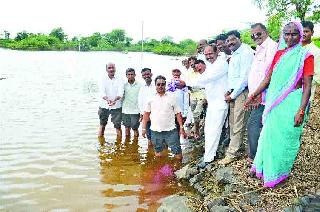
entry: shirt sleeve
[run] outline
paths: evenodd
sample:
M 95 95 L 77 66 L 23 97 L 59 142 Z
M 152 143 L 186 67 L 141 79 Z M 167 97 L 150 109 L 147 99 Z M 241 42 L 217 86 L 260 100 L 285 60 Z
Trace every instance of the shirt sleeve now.
M 232 88 L 234 89 L 230 96 L 233 99 L 237 98 L 240 94 L 245 88 L 248 84 L 248 75 L 251 68 L 251 66 L 253 59 L 253 51 L 249 51 L 251 50 L 249 49 L 240 54 L 240 61 L 239 66 L 240 64 L 239 77 L 239 81 L 235 83 L 234 87 Z
M 311 55 L 306 59 L 305 59 L 304 63 L 303 74 L 304 77 L 313 76 L 314 74 L 314 57 L 315 56 Z
M 140 114 L 143 114 L 144 112 L 143 97 L 143 87 L 140 87 L 138 97 L 138 107 L 140 111 Z
M 107 91 L 106 86 L 106 85 L 105 81 L 102 80 L 100 83 L 100 84 L 99 88 L 100 86 L 99 93 L 100 98 L 102 98 L 106 96 L 107 96 L 106 89 Z
M 172 95 L 171 97 L 171 100 L 169 100 L 173 103 L 172 104 L 174 110 L 174 114 L 180 113 L 181 111 L 181 109 L 178 104 L 176 98 L 175 99 Z
M 151 112 L 151 101 L 152 100 L 148 101 L 144 109 L 145 112 Z
M 184 92 L 183 93 L 183 108 L 184 106 L 183 111 L 183 117 L 187 117 L 188 112 L 189 108 L 189 95 L 187 91 L 186 91 Z
M 120 96 L 122 98 L 124 94 L 124 83 L 123 82 L 119 80 L 118 84 L 119 83 L 118 87 L 119 85 L 118 89 L 117 96 Z

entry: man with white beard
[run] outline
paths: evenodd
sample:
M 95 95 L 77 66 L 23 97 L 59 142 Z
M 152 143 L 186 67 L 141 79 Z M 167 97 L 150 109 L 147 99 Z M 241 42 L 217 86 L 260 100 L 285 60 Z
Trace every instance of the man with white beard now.
M 216 153 L 218 147 L 222 129 L 226 119 L 228 111 L 228 106 L 225 100 L 224 94 L 227 90 L 227 82 L 228 64 L 224 58 L 218 57 L 218 51 L 216 46 L 207 46 L 204 51 L 204 54 L 208 62 L 207 65 L 201 60 L 197 60 L 195 64 L 197 70 L 201 75 L 195 79 L 187 83 L 187 85 L 195 86 L 202 85 L 205 87 L 205 93 L 207 98 L 208 106 L 206 114 L 205 123 L 205 150 L 204 157 L 202 162 L 198 164 L 198 168 L 204 168 L 207 164 L 211 162 L 215 159 Z

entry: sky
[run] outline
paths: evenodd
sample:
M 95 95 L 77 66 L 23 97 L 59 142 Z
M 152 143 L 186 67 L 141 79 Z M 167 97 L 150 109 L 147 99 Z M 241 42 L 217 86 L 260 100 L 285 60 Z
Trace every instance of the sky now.
M 28 32 L 48 34 L 54 28 L 61 26 L 70 39 L 74 36 L 88 36 L 95 32 L 106 33 L 117 28 L 124 29 L 128 36 L 136 40 L 141 40 L 142 22 L 144 27 L 144 38 L 151 38 L 160 39 L 166 36 L 171 36 L 176 42 L 188 38 L 198 40 L 218 34 L 223 30 L 236 29 L 242 29 L 248 27 L 251 22 L 265 22 L 265 14 L 252 4 L 252 0 L 201 0 L 195 1 L 187 0 L 183 1 L 165 0 L 158 1 L 152 0 L 90 0 L 85 1 L 65 0 L 41 0 L 6 0 L 1 3 L 0 22 L 0 34 L 5 30 L 10 32 L 12 38 L 18 32 L 25 30 Z
M 106 33 L 117 28 L 124 29 L 129 37 L 133 38 L 136 41 L 141 39 L 141 26 L 143 21 L 144 31 L 144 38 L 151 38 L 160 39 L 166 36 L 172 36 L 174 41 L 178 41 L 189 38 L 196 40 L 205 39 L 220 33 L 224 30 L 247 28 L 251 23 L 258 22 L 265 22 L 266 18 L 265 13 L 257 8 L 250 0 L 199 0 L 195 1 L 187 0 L 182 1 L 174 0 L 88 0 L 84 1 L 80 0 L 13 0 L 6 0 L 1 2 L 0 23 L 0 34 L 5 30 L 10 32 L 12 38 L 19 32 L 25 30 L 28 32 L 48 34 L 54 28 L 61 26 L 70 39 L 74 36 L 88 36 L 95 32 Z

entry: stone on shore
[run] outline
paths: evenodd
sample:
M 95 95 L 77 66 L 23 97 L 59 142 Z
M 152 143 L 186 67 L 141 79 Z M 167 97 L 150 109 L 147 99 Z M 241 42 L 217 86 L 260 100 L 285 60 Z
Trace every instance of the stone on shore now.
M 162 203 L 160 207 L 157 210 L 157 212 L 192 212 L 192 210 L 188 207 L 186 202 L 188 200 L 186 196 L 171 195 L 163 199 L 162 198 Z

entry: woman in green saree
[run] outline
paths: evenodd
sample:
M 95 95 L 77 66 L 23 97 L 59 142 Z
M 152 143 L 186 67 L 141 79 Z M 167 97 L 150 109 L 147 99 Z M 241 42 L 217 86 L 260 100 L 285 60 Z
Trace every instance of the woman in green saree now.
M 278 50 L 264 80 L 253 94 L 247 100 L 245 107 L 249 107 L 261 98 L 265 103 L 265 109 L 263 115 L 263 126 L 258 143 L 257 153 L 250 171 L 256 174 L 257 178 L 262 178 L 264 182 L 264 187 L 274 187 L 288 177 L 299 149 L 300 145 L 300 138 L 302 131 L 305 118 L 304 112 L 308 106 L 310 96 L 312 79 L 314 71 L 314 60 L 312 55 L 305 49 L 301 45 L 303 33 L 302 25 L 298 22 L 290 22 L 283 28 L 282 35 L 279 42 Z

